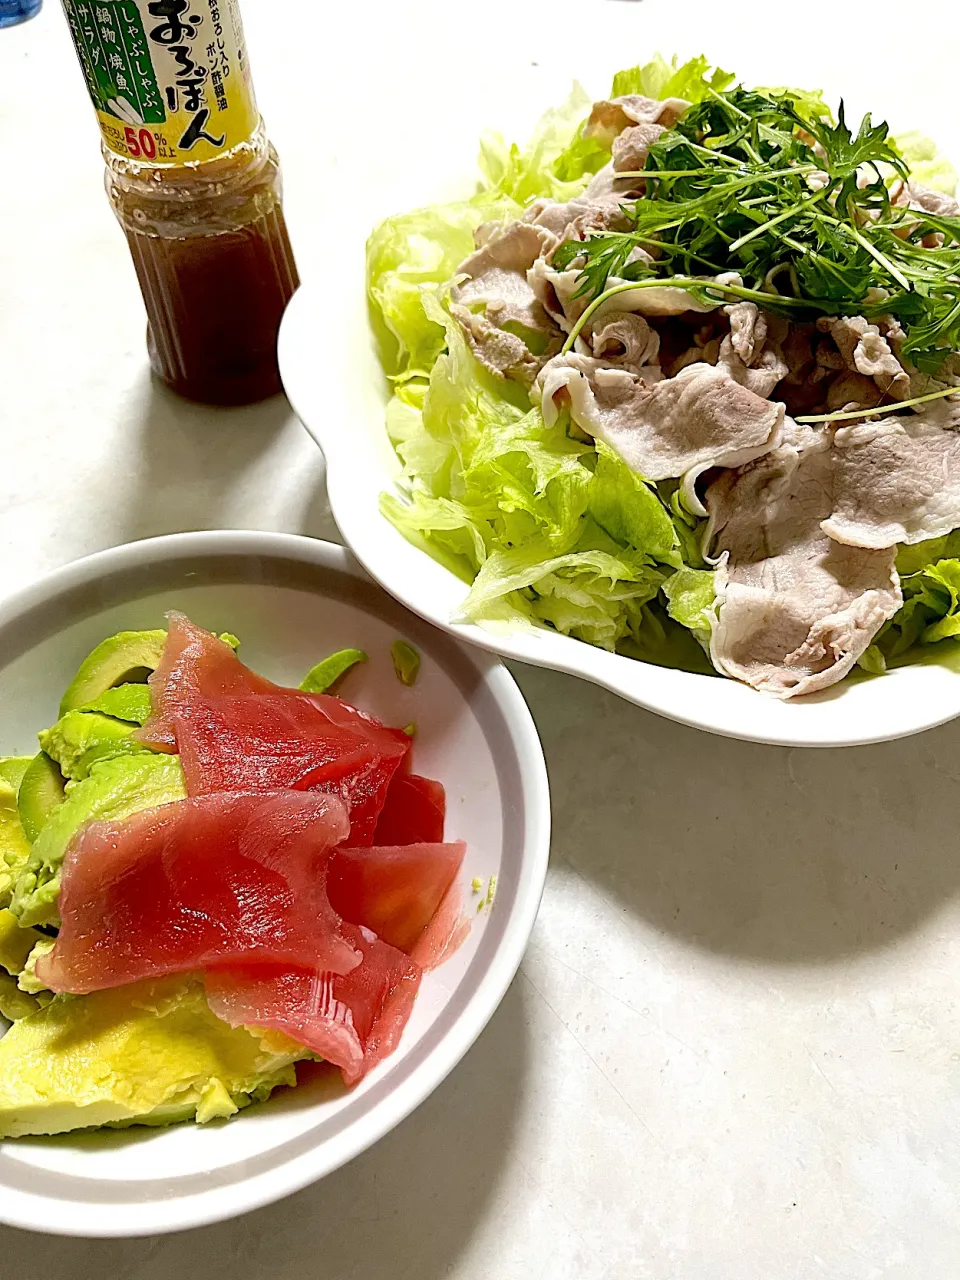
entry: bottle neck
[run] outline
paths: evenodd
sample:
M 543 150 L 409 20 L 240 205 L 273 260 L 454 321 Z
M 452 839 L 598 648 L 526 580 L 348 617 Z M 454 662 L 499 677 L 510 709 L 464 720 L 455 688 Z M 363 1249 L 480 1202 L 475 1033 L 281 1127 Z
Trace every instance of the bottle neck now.
M 150 200 L 193 200 L 198 190 L 215 196 L 218 187 L 232 189 L 248 181 L 255 181 L 275 155 L 268 139 L 264 125 L 261 119 L 250 137 L 212 159 L 179 165 L 157 165 L 120 156 L 104 143 L 102 151 L 107 171 L 107 190 L 115 189 Z

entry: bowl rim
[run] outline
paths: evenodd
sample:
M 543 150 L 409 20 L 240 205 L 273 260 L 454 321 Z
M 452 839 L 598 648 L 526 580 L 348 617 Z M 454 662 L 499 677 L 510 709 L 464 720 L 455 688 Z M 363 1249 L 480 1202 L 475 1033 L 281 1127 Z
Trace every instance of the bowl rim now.
M 69 1237 L 114 1238 L 161 1234 L 213 1224 L 271 1204 L 310 1185 L 361 1154 L 405 1119 L 440 1085 L 475 1042 L 495 1012 L 519 969 L 539 910 L 547 872 L 551 824 L 549 786 L 542 746 L 524 697 L 503 662 L 453 637 L 448 638 L 479 675 L 501 716 L 516 753 L 524 802 L 523 856 L 511 915 L 489 966 L 446 1034 L 382 1102 L 336 1135 L 333 1153 L 324 1142 L 271 1171 L 269 1179 L 234 1183 L 211 1204 L 207 1193 L 126 1205 L 121 1216 L 94 1217 L 89 1204 L 69 1203 L 24 1191 L 14 1203 L 0 1203 L 0 1222 L 9 1226 Z M 66 592 L 95 583 L 105 575 L 192 556 L 238 558 L 272 556 L 342 572 L 368 583 L 372 580 L 349 550 L 335 544 L 294 534 L 241 530 L 215 530 L 172 534 L 131 542 L 93 553 L 54 570 L 0 602 L 3 628 Z M 66 1205 L 70 1212 L 62 1218 L 51 1216 L 51 1205 Z
M 401 468 L 388 437 L 382 412 L 376 425 L 377 438 L 341 426 L 359 415 L 351 398 L 358 383 L 358 369 L 351 367 L 348 382 L 324 389 L 324 409 L 317 402 L 315 351 L 324 345 L 324 325 L 333 322 L 315 281 L 306 281 L 292 298 L 281 324 L 278 351 L 283 386 L 299 419 L 326 457 L 329 506 L 345 541 L 370 576 L 407 608 L 455 638 L 495 654 L 587 680 L 655 714 L 712 734 L 765 745 L 828 748 L 866 745 L 916 735 L 960 716 L 960 668 L 933 661 L 900 667 L 881 677 L 850 678 L 801 699 L 781 701 L 729 678 L 666 668 L 613 653 L 542 627 L 487 627 L 455 616 L 469 588 L 424 548 L 407 540 L 381 513 L 377 501 L 361 489 L 366 463 L 397 479 Z M 376 374 L 381 392 L 390 386 L 376 356 L 375 340 L 367 318 L 363 259 L 352 252 L 339 265 L 341 290 L 350 290 L 350 321 L 354 328 L 363 323 L 367 365 L 359 371 L 360 383 Z M 414 571 L 411 554 L 425 562 L 421 574 Z

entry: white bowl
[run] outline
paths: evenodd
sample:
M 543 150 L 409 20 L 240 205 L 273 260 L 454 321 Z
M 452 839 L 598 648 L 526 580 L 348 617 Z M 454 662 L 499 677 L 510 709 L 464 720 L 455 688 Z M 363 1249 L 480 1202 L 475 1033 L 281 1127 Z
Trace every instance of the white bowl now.
M 680 722 L 725 736 L 778 745 L 837 747 L 893 739 L 920 732 L 960 715 L 960 658 L 954 655 L 954 670 L 933 651 L 924 665 L 913 665 L 878 678 L 849 679 L 820 693 L 783 703 L 729 679 L 663 668 L 607 652 L 548 630 L 490 628 L 456 620 L 468 589 L 458 577 L 405 539 L 379 512 L 380 493 L 392 490 L 401 469 L 385 430 L 384 411 L 389 393 L 368 320 L 364 273 L 364 237 L 371 227 L 341 218 L 336 223 L 337 253 L 324 254 L 322 274 L 305 283 L 290 304 L 281 329 L 279 351 L 284 386 L 300 419 L 326 455 L 330 507 L 347 544 L 372 576 L 410 609 L 461 639 L 498 654 L 586 678 L 647 709 Z M 470 149 L 450 166 L 464 178 L 459 190 L 451 190 L 447 172 L 414 171 L 421 183 L 419 199 L 409 200 L 409 180 L 397 208 L 471 193 Z M 838 98 L 855 81 L 866 104 L 873 102 L 868 68 L 855 69 L 847 62 L 833 92 L 824 75 L 829 97 Z M 570 81 L 556 76 L 552 94 L 538 81 L 541 104 L 562 100 Z M 510 134 L 521 137 L 529 126 L 529 112 Z M 377 185 L 377 203 L 382 208 L 385 196 Z
M 535 920 L 546 873 L 550 828 L 548 784 L 539 739 L 520 692 L 502 663 L 457 643 L 409 614 L 372 583 L 343 548 L 295 536 L 247 532 L 181 534 L 132 544 L 79 560 L 4 603 L 0 617 L 0 753 L 32 753 L 37 731 L 55 721 L 60 694 L 82 658 L 100 639 L 121 629 L 157 627 L 168 609 L 181 608 L 208 628 L 236 632 L 247 663 L 280 682 L 296 683 L 314 663 L 341 647 L 361 647 L 372 660 L 349 675 L 343 694 L 393 724 L 416 722 L 415 768 L 444 782 L 448 798 L 447 838 L 464 838 L 469 848 L 461 875 L 469 902 L 471 878 L 499 876 L 494 907 L 476 915 L 468 941 L 447 963 L 426 976 L 399 1050 L 351 1092 L 323 1077 L 276 1096 L 225 1124 L 21 1140 L 0 1144 L 0 1222 L 35 1230 L 87 1236 L 125 1236 L 170 1231 L 222 1220 L 280 1198 L 333 1171 L 383 1136 L 431 1093 L 479 1036 L 515 975 Z M 393 669 L 389 644 L 400 635 L 410 640 L 422 653 L 421 675 L 413 689 L 399 684 Z

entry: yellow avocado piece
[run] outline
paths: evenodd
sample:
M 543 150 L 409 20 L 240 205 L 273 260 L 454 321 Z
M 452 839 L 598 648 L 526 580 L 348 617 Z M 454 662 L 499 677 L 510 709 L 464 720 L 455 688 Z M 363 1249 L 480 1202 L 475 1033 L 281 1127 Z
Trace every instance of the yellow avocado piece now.
M 17 790 L 8 782 L 0 778 L 0 907 L 9 905 L 14 884 L 27 863 L 31 847 L 21 823 L 17 801 Z
M 0 909 L 0 965 L 9 974 L 15 976 L 21 973 L 26 965 L 27 959 L 36 944 L 44 940 L 44 935 L 35 929 L 21 927 L 17 918 L 8 908 Z
M 0 1041 L 0 1138 L 55 1134 L 91 1127 L 140 1124 L 163 1125 L 194 1118 L 201 1122 L 227 1115 L 266 1096 L 278 1086 L 296 1084 L 294 1062 L 313 1055 L 278 1033 L 230 1027 L 212 1014 L 199 981 L 166 978 L 79 997 L 58 996 L 41 1009 L 15 1022 Z
M 15 978 L 4 972 L 0 972 L 0 1016 L 11 1022 L 15 1022 L 37 1011 L 40 1006 L 36 998 L 23 992 L 19 989 Z

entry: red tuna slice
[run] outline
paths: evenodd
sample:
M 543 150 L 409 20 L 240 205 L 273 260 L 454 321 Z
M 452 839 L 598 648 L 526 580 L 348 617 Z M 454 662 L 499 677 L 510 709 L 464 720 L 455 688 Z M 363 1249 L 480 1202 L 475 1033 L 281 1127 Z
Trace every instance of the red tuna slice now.
M 471 919 L 464 914 L 463 897 L 459 883 L 453 881 L 433 917 L 410 953 L 413 960 L 424 970 L 433 969 L 446 962 L 468 937 L 471 930 Z
M 381 759 L 369 740 L 353 730 L 336 725 L 308 701 L 280 692 L 245 696 L 227 695 L 214 699 L 196 698 L 191 704 L 188 716 L 173 715 L 188 794 L 194 796 L 218 792 L 329 789 L 325 784 L 338 785 L 366 775 Z
M 277 794 L 224 794 L 182 801 L 142 812 L 122 822 L 90 824 L 71 844 L 64 862 L 60 902 L 62 927 L 54 949 L 38 963 L 38 976 L 53 990 L 80 994 L 160 976 L 244 961 L 325 968 L 344 973 L 359 963 L 359 955 L 341 933 L 341 921 L 327 898 L 326 877 L 331 849 L 344 840 L 350 826 L 344 806 L 336 797 L 285 791 Z
M 340 849 L 331 858 L 327 886 L 331 904 L 344 920 L 369 929 L 385 942 L 407 954 L 411 953 L 433 919 L 456 877 L 464 858 L 466 847 L 463 843 L 422 843 L 402 846 Z
M 407 758 L 411 745 L 410 737 L 402 731 L 384 726 L 381 722 L 331 695 L 308 695 L 311 702 L 336 724 L 367 735 L 380 756 L 380 766 L 352 782 L 348 798 L 351 812 L 351 844 L 359 846 L 370 845 L 373 841 L 380 814 L 388 797 L 391 782 Z
M 176 751 L 177 745 L 175 717 L 188 715 L 196 698 L 211 698 L 226 695 L 275 692 L 279 687 L 258 675 L 243 664 L 230 646 L 192 622 L 183 614 L 175 611 L 167 614 L 168 634 L 159 666 L 150 678 L 149 683 L 153 705 L 153 714 L 136 736 L 145 744 L 159 750 Z
M 313 790 L 335 794 L 346 802 L 351 818 L 351 843 L 369 845 L 392 778 L 409 749 L 409 739 L 355 716 L 355 728 L 333 721 L 308 698 L 279 689 L 276 693 L 194 700 L 188 718 L 173 717 L 188 794 L 201 795 L 220 791 Z
M 342 797 L 350 808 L 352 844 L 370 844 L 392 776 L 410 749 L 410 739 L 330 695 L 309 695 L 273 684 L 248 669 L 228 646 L 181 615 L 172 612 L 162 660 L 150 683 L 155 713 L 137 736 L 145 743 L 165 750 L 179 749 L 190 796 L 226 791 L 290 789 L 329 791 Z
M 381 845 L 395 845 L 425 843 L 442 843 L 444 835 L 446 800 L 443 784 L 425 777 L 397 772 L 391 781 L 373 838 L 375 843 Z
M 346 1085 L 354 1084 L 396 1048 L 411 1013 L 422 975 L 419 965 L 366 930 L 343 924 L 344 935 L 363 955 L 361 963 L 346 976 L 307 970 L 283 970 L 274 966 L 212 970 L 205 977 L 207 997 L 214 1014 L 234 1026 L 253 1026 L 278 1030 L 341 1068 Z

